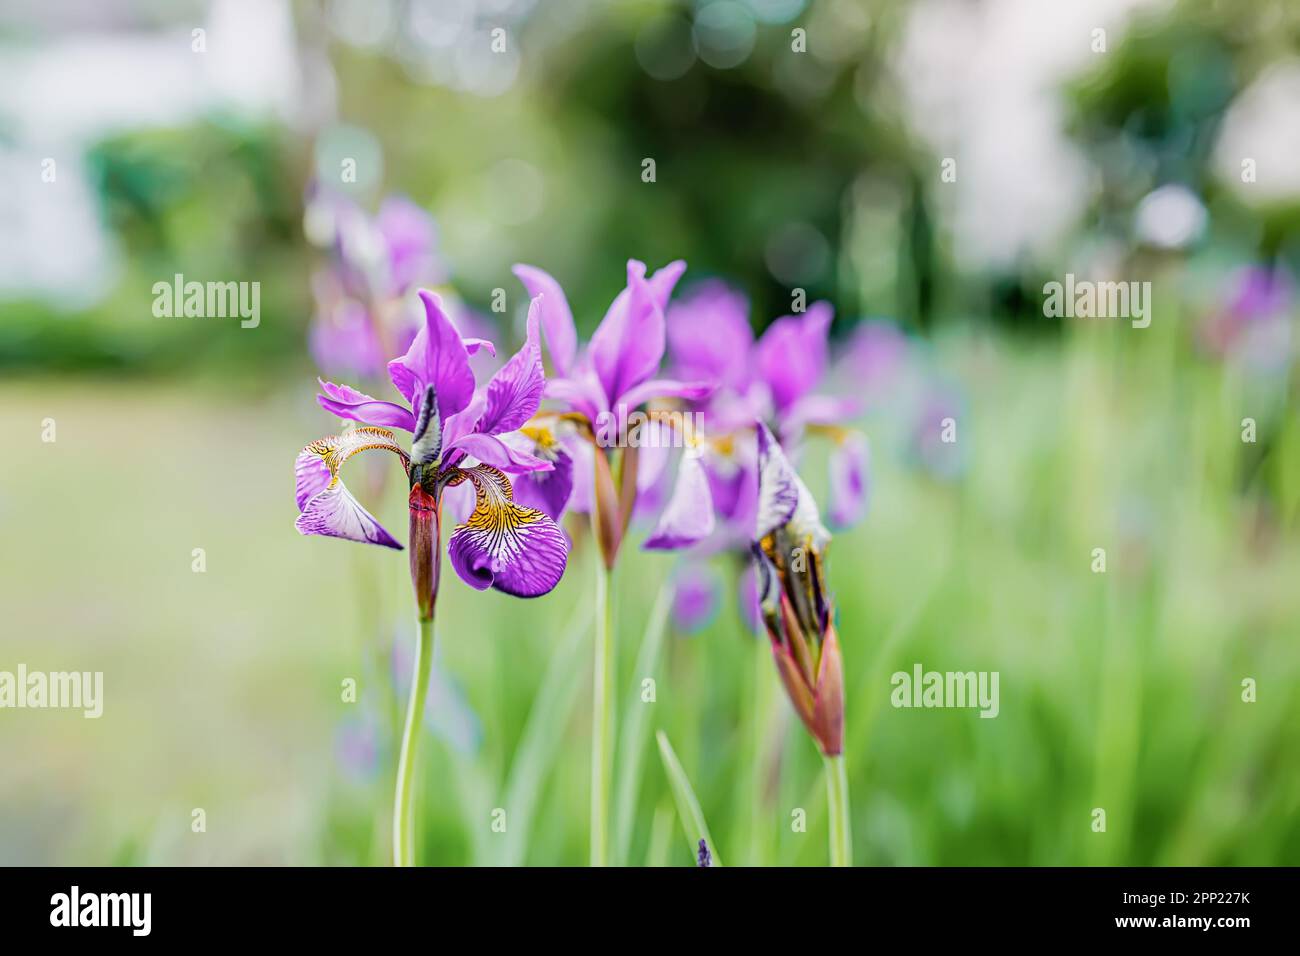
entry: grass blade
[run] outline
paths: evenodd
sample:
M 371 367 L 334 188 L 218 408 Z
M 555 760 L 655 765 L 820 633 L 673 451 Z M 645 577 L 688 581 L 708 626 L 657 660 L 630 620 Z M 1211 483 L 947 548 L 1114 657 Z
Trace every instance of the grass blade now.
M 689 841 L 691 858 L 695 857 L 700 839 L 705 840 L 712 855 L 713 866 L 722 867 L 722 861 L 710 833 L 697 797 L 665 733 L 660 729 L 656 734 L 660 755 L 671 786 L 681 822 Z

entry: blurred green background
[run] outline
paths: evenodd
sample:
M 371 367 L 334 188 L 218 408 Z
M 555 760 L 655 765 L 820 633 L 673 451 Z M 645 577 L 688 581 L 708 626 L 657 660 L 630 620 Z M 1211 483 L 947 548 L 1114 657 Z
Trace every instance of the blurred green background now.
M 864 328 L 898 330 L 899 347 L 840 374 L 844 392 L 864 398 L 872 456 L 870 512 L 830 552 L 846 671 L 847 759 L 858 864 L 1298 864 L 1300 856 L 1300 481 L 1295 280 L 1300 258 L 1300 7 L 1277 0 L 1142 2 L 755 0 L 530 3 L 525 0 L 151 3 L 138 1 L 11 10 L 0 28 L 0 211 L 0 669 L 103 670 L 105 713 L 0 710 L 0 863 L 387 863 L 394 746 L 412 641 L 406 561 L 388 551 L 299 536 L 293 529 L 292 456 L 335 424 L 314 402 L 311 276 L 329 257 L 304 237 L 304 196 L 353 157 L 359 178 L 338 188 L 369 210 L 395 192 L 434 215 L 452 289 L 514 349 L 526 300 L 509 265 L 535 262 L 562 281 L 585 338 L 622 285 L 625 259 L 688 260 L 687 280 L 720 275 L 748 293 L 756 331 L 789 310 L 794 289 L 836 304 L 835 343 L 848 354 Z M 703 629 L 646 643 L 683 573 L 676 557 L 627 549 L 617 574 L 618 727 L 640 729 L 619 744 L 616 854 L 623 862 L 686 865 L 695 859 L 653 743 L 656 729 L 673 741 L 725 863 L 824 865 L 827 851 L 821 761 L 781 693 L 766 645 L 736 613 L 736 565 L 712 563 L 724 602 Z M 449 864 L 584 864 L 587 853 L 592 550 L 576 524 L 574 554 L 560 588 L 532 604 L 471 592 L 448 573 L 439 607 L 439 667 L 424 754 L 421 860 Z M 928 669 L 1000 671 L 1001 714 L 891 708 L 889 675 L 919 662 Z M 1043 285 L 1067 275 L 1152 282 L 1152 323 L 1043 317 Z M 261 283 L 261 322 L 154 317 L 152 285 L 175 275 Z M 389 528 L 402 528 L 403 497 L 393 481 L 372 507 Z M 937 443 L 939 418 L 956 418 L 958 442 Z M 820 457 L 807 456 L 810 487 L 827 485 Z M 1093 548 L 1107 549 L 1107 572 L 1093 574 Z M 643 678 L 656 678 L 656 702 L 641 702 Z M 506 289 L 507 312 L 491 312 L 493 289 Z

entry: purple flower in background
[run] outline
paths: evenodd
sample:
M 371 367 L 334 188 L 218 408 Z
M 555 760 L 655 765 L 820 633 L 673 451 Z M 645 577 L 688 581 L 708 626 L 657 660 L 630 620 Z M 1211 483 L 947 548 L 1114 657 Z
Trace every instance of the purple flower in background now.
M 514 272 L 532 296 L 540 296 L 541 323 L 556 376 L 547 382 L 546 395 L 568 409 L 567 421 L 577 427 L 563 448 L 574 470 L 574 494 L 568 506 L 592 514 L 595 533 L 607 567 L 612 567 L 635 508 L 665 474 L 674 444 L 682 446 L 676 481 L 645 547 L 655 549 L 686 547 L 711 533 L 714 517 L 707 478 L 701 466 L 690 424 L 679 414 L 660 408 L 641 413 L 640 408 L 662 400 L 700 399 L 712 392 L 712 382 L 660 378 L 659 370 L 666 345 L 664 309 L 686 264 L 678 260 L 647 276 L 645 263 L 629 260 L 626 286 L 613 302 L 586 347 L 580 350 L 574 318 L 562 288 L 549 274 L 533 266 L 515 265 Z M 539 436 L 554 448 L 562 443 L 554 434 Z
M 830 518 L 838 527 L 856 523 L 865 513 L 869 456 L 865 436 L 842 426 L 861 412 L 861 402 L 826 392 L 830 369 L 828 336 L 833 314 L 828 302 L 814 302 L 805 313 L 780 317 L 756 341 L 748 320 L 748 303 L 743 295 L 715 279 L 701 284 L 668 310 L 667 325 L 674 368 L 719 382 L 719 388 L 700 404 L 709 433 L 733 435 L 729 449 L 712 442 L 705 461 L 718 512 L 727 519 L 732 543 L 748 541 L 755 505 L 757 454 L 750 427 L 755 419 L 767 422 L 786 446 L 798 450 L 806 437 L 816 435 L 832 441 Z
M 932 476 L 941 480 L 953 480 L 960 475 L 965 465 L 964 451 L 968 445 L 957 442 L 957 430 L 961 407 L 960 397 L 954 388 L 930 382 L 921 397 L 920 403 L 913 415 L 908 441 L 907 454 L 914 464 Z
M 906 366 L 909 354 L 909 344 L 906 336 L 893 321 L 875 319 L 862 322 L 854 331 L 845 345 L 832 373 L 832 378 L 838 391 L 850 390 L 861 397 L 867 407 L 874 407 L 895 393 Z
M 1294 292 L 1294 281 L 1282 267 L 1249 266 L 1238 270 L 1229 278 L 1223 304 L 1201 325 L 1200 341 L 1206 350 L 1220 359 L 1234 359 L 1259 370 L 1279 370 L 1289 366 L 1292 356 Z
M 316 309 L 309 337 L 312 356 L 327 373 L 374 379 L 381 376 L 387 356 L 404 353 L 422 324 L 422 309 L 412 293 L 417 284 L 434 285 L 446 279 L 446 270 L 437 251 L 437 231 L 433 218 L 421 207 L 400 195 L 386 198 L 373 218 L 346 196 L 314 186 L 308 195 L 306 225 L 310 237 L 330 250 L 330 262 L 313 276 L 312 288 Z
M 797 450 L 808 436 L 830 439 L 830 520 L 837 526 L 849 526 L 863 517 L 868 497 L 869 450 L 865 436 L 842 425 L 860 411 L 860 404 L 828 392 L 830 366 L 828 333 L 833 316 L 829 303 L 816 302 L 804 313 L 779 318 L 756 340 L 748 319 L 749 303 L 742 293 L 715 279 L 699 284 L 669 308 L 666 319 L 668 340 L 676 375 L 718 382 L 717 390 L 691 407 L 703 416 L 705 430 L 711 440 L 702 444 L 702 466 L 716 512 L 723 520 L 705 548 L 748 554 L 758 502 L 758 451 L 753 422 L 767 422 L 788 446 Z M 742 594 L 742 609 L 752 625 L 754 600 Z M 678 626 L 690 627 L 690 620 L 679 616 Z
M 673 596 L 672 615 L 679 628 L 686 633 L 694 633 L 706 627 L 716 614 L 719 601 L 719 588 L 715 572 L 703 561 L 686 561 L 678 568 L 673 577 Z

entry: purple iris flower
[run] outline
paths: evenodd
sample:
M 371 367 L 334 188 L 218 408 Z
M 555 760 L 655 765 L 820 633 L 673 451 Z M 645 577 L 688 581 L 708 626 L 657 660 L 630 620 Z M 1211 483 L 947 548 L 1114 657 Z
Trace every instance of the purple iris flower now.
M 692 407 L 703 415 L 708 442 L 703 443 L 701 459 L 713 506 L 722 519 L 717 531 L 700 550 L 748 553 L 758 504 L 759 451 L 753 426 L 756 420 L 767 423 L 787 446 L 797 451 L 806 437 L 816 435 L 831 440 L 829 518 L 838 528 L 854 524 L 864 515 L 868 494 L 869 450 L 865 436 L 841 424 L 861 412 L 859 403 L 828 393 L 830 370 L 828 334 L 834 313 L 827 302 L 814 302 L 806 312 L 779 318 L 757 340 L 748 320 L 749 304 L 744 294 L 717 279 L 700 283 L 667 310 L 667 335 L 675 373 L 682 378 L 698 378 L 718 383 L 716 390 Z M 742 594 L 742 606 L 751 625 L 755 603 L 750 582 L 748 595 Z M 676 617 L 679 626 L 688 630 L 694 623 L 685 615 Z
M 682 374 L 718 381 L 720 386 L 701 406 L 709 434 L 734 436 L 728 443 L 711 442 L 705 463 L 718 512 L 726 518 L 733 544 L 748 541 L 756 502 L 757 451 L 751 426 L 755 419 L 767 422 L 785 446 L 798 451 L 805 436 L 817 435 L 831 440 L 831 490 L 829 512 L 833 524 L 841 527 L 853 524 L 865 514 L 869 457 L 865 436 L 842 426 L 861 412 L 861 402 L 828 393 L 825 389 L 830 377 L 829 332 L 834 313 L 828 302 L 814 302 L 806 312 L 779 318 L 756 340 L 748 320 L 748 303 L 743 294 L 716 280 L 702 283 L 671 307 L 667 315 L 668 338 L 675 368 Z
M 573 315 L 559 282 L 541 269 L 517 264 L 513 270 L 532 296 L 541 296 L 540 319 L 556 377 L 546 383 L 546 396 L 564 406 L 569 414 L 553 418 L 557 429 L 569 427 L 567 434 L 539 434 L 540 444 L 555 449 L 557 473 L 560 454 L 570 460 L 562 467 L 572 475 L 572 494 L 567 507 L 592 513 L 597 536 L 607 568 L 612 566 L 633 513 L 668 473 L 670 458 L 680 458 L 671 492 L 665 493 L 661 515 L 645 546 L 653 550 L 687 547 L 713 532 L 714 516 L 709 486 L 691 425 L 680 413 L 661 405 L 664 400 L 700 400 L 714 389 L 713 380 L 695 381 L 659 377 L 666 346 L 665 308 L 686 263 L 675 260 L 649 276 L 644 262 L 628 261 L 626 286 L 616 297 L 585 348 L 580 349 Z M 544 497 L 542 489 L 533 489 L 534 501 Z M 552 480 L 540 474 L 538 484 Z
M 322 382 L 318 403 L 337 417 L 364 423 L 341 434 L 312 442 L 297 456 L 298 531 L 401 549 L 396 539 L 349 493 L 339 477 L 343 463 L 360 451 L 375 449 L 393 452 L 401 461 L 410 481 L 411 566 L 422 618 L 431 617 L 437 586 L 437 557 L 443 491 L 469 482 L 475 493 L 474 511 L 450 535 L 447 552 L 458 575 L 475 589 L 494 588 L 519 597 L 534 597 L 554 589 L 565 569 L 568 547 L 564 535 L 547 514 L 514 502 L 510 476 L 554 469 L 553 463 L 521 449 L 511 438 L 537 412 L 545 385 L 538 337 L 539 301 L 529 309 L 526 344 L 477 392 L 469 356 L 490 345 L 481 339 L 463 339 L 431 292 L 420 291 L 426 319 L 404 355 L 388 364 L 389 377 L 406 404 L 377 399 L 344 385 Z M 392 428 L 412 432 L 413 438 L 409 453 L 396 442 Z

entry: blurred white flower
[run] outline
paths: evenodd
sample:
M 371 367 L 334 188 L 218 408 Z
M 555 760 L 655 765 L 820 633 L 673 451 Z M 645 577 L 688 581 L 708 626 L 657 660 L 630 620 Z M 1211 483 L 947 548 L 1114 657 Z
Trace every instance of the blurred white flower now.
M 1197 196 L 1182 184 L 1166 184 L 1152 191 L 1142 199 L 1136 210 L 1134 228 L 1138 239 L 1142 242 L 1165 249 L 1177 249 L 1189 245 L 1202 235 L 1207 221 L 1206 209 Z
M 1247 203 L 1258 204 L 1290 199 L 1300 195 L 1300 164 L 1295 160 L 1300 154 L 1300 58 L 1276 62 L 1232 102 L 1225 116 L 1215 153 L 1215 167 L 1222 179 Z M 1248 176 L 1243 164 L 1249 160 L 1252 168 Z

